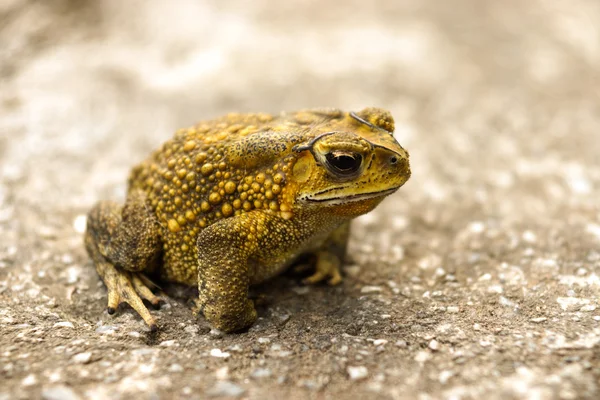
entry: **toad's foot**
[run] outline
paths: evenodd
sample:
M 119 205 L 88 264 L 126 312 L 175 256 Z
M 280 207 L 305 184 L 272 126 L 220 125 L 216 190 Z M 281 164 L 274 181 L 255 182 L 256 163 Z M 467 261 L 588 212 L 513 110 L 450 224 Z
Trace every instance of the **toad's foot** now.
M 149 287 L 153 286 L 152 282 L 142 274 L 126 271 L 121 271 L 108 262 L 104 262 L 96 266 L 107 287 L 108 291 L 108 305 L 107 310 L 110 315 L 114 314 L 116 309 L 120 303 L 124 302 L 130 305 L 143 319 L 153 332 L 158 329 L 156 321 L 144 304 L 142 299 L 149 301 L 155 308 L 159 306 L 161 302 L 161 298 L 153 294 Z
M 321 251 L 316 253 L 317 259 L 315 266 L 315 272 L 310 276 L 301 281 L 305 284 L 315 284 L 327 279 L 327 284 L 333 286 L 337 285 L 342 282 L 341 267 L 341 262 L 338 256 L 328 251 Z M 304 269 L 304 266 L 301 266 L 295 270 L 300 270 Z

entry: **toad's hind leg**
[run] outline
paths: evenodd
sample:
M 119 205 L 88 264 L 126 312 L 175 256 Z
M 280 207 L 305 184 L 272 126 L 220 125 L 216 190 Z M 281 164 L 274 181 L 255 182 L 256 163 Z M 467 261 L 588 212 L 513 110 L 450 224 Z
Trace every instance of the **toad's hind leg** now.
M 146 203 L 146 195 L 141 191 L 132 191 L 123 207 L 113 202 L 106 201 L 98 203 L 88 214 L 87 228 L 85 236 L 86 247 L 95 265 L 97 271 L 107 287 L 108 293 L 108 311 L 111 315 L 121 302 L 126 302 L 142 317 L 152 330 L 157 329 L 156 321 L 143 303 L 142 297 L 157 307 L 161 299 L 153 294 L 150 289 L 153 285 L 143 272 L 148 272 L 155 264 L 160 256 L 161 242 L 156 219 Z

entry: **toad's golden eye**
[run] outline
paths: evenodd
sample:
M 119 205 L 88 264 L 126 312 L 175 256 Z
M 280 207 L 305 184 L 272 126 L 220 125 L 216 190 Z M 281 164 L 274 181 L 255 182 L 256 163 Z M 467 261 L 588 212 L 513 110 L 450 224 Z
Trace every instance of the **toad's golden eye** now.
M 326 153 L 325 157 L 328 170 L 334 174 L 334 175 L 346 178 L 355 176 L 359 172 L 363 158 L 361 154 L 348 152 L 336 151 Z

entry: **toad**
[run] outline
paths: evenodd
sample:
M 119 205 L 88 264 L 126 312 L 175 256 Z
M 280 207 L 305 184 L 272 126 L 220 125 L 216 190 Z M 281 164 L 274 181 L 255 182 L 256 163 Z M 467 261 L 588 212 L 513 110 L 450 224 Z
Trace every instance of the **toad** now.
M 302 254 L 314 254 L 314 273 L 303 281 L 309 285 L 326 280 L 331 286 L 340 283 L 342 276 L 340 270 L 346 250 L 351 220 L 374 209 L 385 197 L 397 191 L 410 177 L 409 156 L 393 136 L 394 122 L 388 110 L 367 108 L 359 112 L 346 112 L 334 109 L 310 110 L 273 115 L 265 114 L 232 114 L 177 131 L 174 137 L 134 168 L 129 176 L 127 197 L 123 205 L 110 201 L 99 202 L 89 213 L 84 245 L 108 291 L 108 312 L 112 315 L 121 302 L 128 303 L 154 331 L 158 323 L 142 300 L 157 306 L 161 299 L 153 293 L 154 280 L 175 282 L 198 287 L 197 308 L 213 327 L 228 333 L 249 327 L 258 318 L 253 301 L 248 298 L 249 286 L 262 282 L 282 272 Z

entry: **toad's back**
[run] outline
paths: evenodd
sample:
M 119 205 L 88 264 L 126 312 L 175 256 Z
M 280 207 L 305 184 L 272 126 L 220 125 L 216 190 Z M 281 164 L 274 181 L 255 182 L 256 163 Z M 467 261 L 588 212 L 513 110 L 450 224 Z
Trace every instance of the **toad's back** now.
M 221 219 L 258 209 L 289 217 L 293 204 L 293 185 L 289 185 L 285 175 L 293 167 L 294 158 L 289 154 L 293 145 L 302 141 L 309 134 L 310 126 L 327 121 L 334 122 L 341 112 L 333 110 L 319 113 L 301 112 L 278 116 L 267 114 L 231 114 L 213 121 L 201 123 L 188 129 L 181 129 L 148 159 L 133 169 L 129 181 L 129 190 L 143 189 L 161 227 L 163 247 L 163 262 L 159 272 L 163 279 L 192 285 L 197 283 L 196 240 L 202 229 Z

